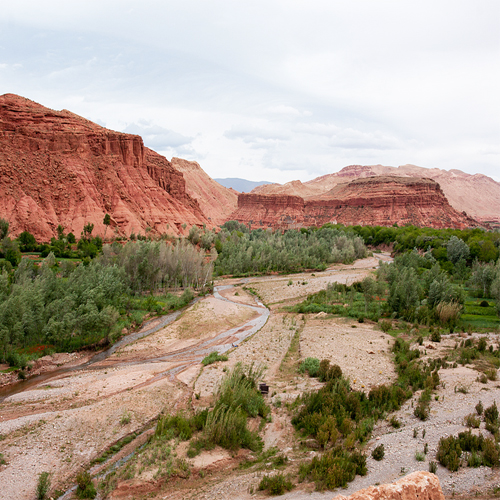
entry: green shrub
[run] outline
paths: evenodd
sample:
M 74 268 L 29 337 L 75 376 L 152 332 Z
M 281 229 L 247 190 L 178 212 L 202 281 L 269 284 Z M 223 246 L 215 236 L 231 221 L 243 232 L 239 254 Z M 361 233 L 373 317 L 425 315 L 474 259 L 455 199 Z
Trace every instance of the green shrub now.
M 92 482 L 90 474 L 88 471 L 80 471 L 77 475 L 76 479 L 77 483 L 77 487 L 76 494 L 78 498 L 83 499 L 94 499 L 97 494 L 96 490 Z
M 355 478 L 356 475 L 366 475 L 367 471 L 366 466 L 366 457 L 361 453 L 357 451 L 349 452 L 339 446 L 326 452 L 321 456 L 314 457 L 310 464 L 304 464 L 301 468 L 300 473 L 301 477 L 310 477 L 316 484 L 318 490 L 330 489 L 334 489 L 338 487 L 344 487 Z
M 489 424 L 497 425 L 498 423 L 498 415 L 499 417 L 498 409 L 496 403 L 495 401 L 492 405 L 484 410 L 484 418 L 486 423 L 491 423 Z
M 479 428 L 480 426 L 480 419 L 474 414 L 470 414 L 465 417 L 464 421 L 464 425 L 468 427 L 475 428 Z
M 266 490 L 272 495 L 282 495 L 285 491 L 289 491 L 293 489 L 293 485 L 288 476 L 286 476 L 281 473 L 278 473 L 274 475 L 267 475 L 263 477 L 259 484 L 258 489 L 262 491 L 262 490 Z
M 372 458 L 373 458 L 378 461 L 382 460 L 383 459 L 385 455 L 385 451 L 384 446 L 385 445 L 381 444 L 374 448 L 374 449 L 372 452 Z
M 228 359 L 227 355 L 221 355 L 216 351 L 214 351 L 208 355 L 202 360 L 202 364 L 205 366 L 220 361 L 227 361 Z
M 481 401 L 479 401 L 477 405 L 475 407 L 476 412 L 478 415 L 482 415 L 483 411 L 484 410 L 483 405 Z
M 37 500 L 45 500 L 47 496 L 48 491 L 50 490 L 51 482 L 51 475 L 47 472 L 42 472 L 38 478 L 37 486 L 36 490 Z
M 392 327 L 392 322 L 389 320 L 383 320 L 379 322 L 379 325 L 381 329 L 384 333 L 387 333 Z
M 310 377 L 317 377 L 320 370 L 320 363 L 318 359 L 316 358 L 308 357 L 300 364 L 299 368 L 299 372 L 303 374 L 306 370 L 307 371 Z
M 430 463 L 429 461 L 429 472 L 433 473 L 434 475 L 437 471 L 437 463 L 435 461 L 431 461 Z
M 440 342 L 441 340 L 441 336 L 439 332 L 439 330 L 433 330 L 430 337 L 431 341 L 436 342 Z
M 438 450 L 436 456 L 437 460 L 444 466 L 448 468 L 448 469 L 453 472 L 459 469 L 460 463 L 460 459 L 462 455 L 462 450 L 459 444 L 459 440 L 452 436 L 445 438 L 441 438 L 438 445 Z
M 390 419 L 390 423 L 393 428 L 398 429 L 401 427 L 401 421 L 399 420 L 394 416 L 393 415 Z

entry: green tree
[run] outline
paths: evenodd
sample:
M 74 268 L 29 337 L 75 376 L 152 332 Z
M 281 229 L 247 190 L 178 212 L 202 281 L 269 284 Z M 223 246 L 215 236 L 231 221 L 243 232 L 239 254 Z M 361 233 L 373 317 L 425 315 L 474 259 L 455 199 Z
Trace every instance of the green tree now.
M 31 233 L 27 231 L 23 231 L 19 236 L 18 238 L 17 238 L 20 245 L 20 250 L 23 252 L 32 252 L 36 250 L 37 246 L 37 242 L 35 238 Z
M 106 226 L 105 231 L 104 238 L 106 237 L 106 233 L 108 228 L 111 223 L 111 218 L 109 214 L 107 212 L 104 217 L 103 224 Z
M 59 224 L 56 229 L 58 237 L 58 240 L 63 240 L 65 237 L 64 231 L 65 227 L 60 224 Z
M 6 219 L 0 218 L 0 240 L 3 240 L 8 235 L 9 231 L 9 223 Z
M 448 259 L 455 264 L 461 260 L 466 260 L 469 258 L 470 252 L 468 245 L 462 240 L 453 235 L 449 240 L 446 246 Z
M 88 223 L 84 225 L 83 229 L 82 236 L 85 240 L 89 240 L 92 232 L 94 228 L 94 224 L 90 223 Z

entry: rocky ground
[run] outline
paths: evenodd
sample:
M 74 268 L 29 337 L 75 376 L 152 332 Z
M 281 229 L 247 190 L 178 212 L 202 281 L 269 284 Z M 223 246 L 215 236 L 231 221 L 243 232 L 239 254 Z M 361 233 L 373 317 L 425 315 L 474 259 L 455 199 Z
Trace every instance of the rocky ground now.
M 221 291 L 221 298 L 209 297 L 187 310 L 172 324 L 119 350 L 107 359 L 78 370 L 59 373 L 8 397 L 0 403 L 0 448 L 7 465 L 0 465 L 0 499 L 33 499 L 38 474 L 44 471 L 52 472 L 52 487 L 64 491 L 74 483 L 76 472 L 124 437 L 135 431 L 139 436 L 115 455 L 112 461 L 124 457 L 147 440 L 159 412 L 207 406 L 222 376 L 238 362 L 262 364 L 267 368 L 264 377 L 270 387 L 269 401 L 272 408 L 272 419 L 262 431 L 266 449 L 275 446 L 290 459 L 284 471 L 296 476 L 299 462 L 316 454 L 319 450 L 304 445 L 294 432 L 286 404 L 305 391 L 319 387 L 320 382 L 296 371 L 300 360 L 310 356 L 328 360 L 340 366 L 356 388 L 367 391 L 374 385 L 390 382 L 395 376 L 390 350 L 394 337 L 384 333 L 375 325 L 321 315 L 297 315 L 284 311 L 283 307 L 325 287 L 329 281 L 354 282 L 371 273 L 378 263 L 378 255 L 349 266 L 335 266 L 326 272 L 229 281 L 217 284 L 237 283 L 235 287 Z M 423 423 L 412 414 L 418 393 L 395 414 L 401 425 L 397 430 L 386 421 L 379 421 L 367 446 L 368 475 L 357 478 L 341 493 L 345 495 L 370 485 L 392 481 L 412 471 L 428 470 L 430 461 L 434 460 L 439 438 L 465 429 L 463 421 L 480 399 L 485 407 L 500 399 L 499 381 L 480 383 L 473 365 L 440 370 L 441 384 L 432 400 L 430 418 Z M 109 498 L 206 499 L 247 499 L 264 497 L 257 489 L 261 477 L 274 469 L 269 460 L 248 469 L 237 467 L 250 453 L 242 450 L 236 457 L 218 448 L 186 460 L 192 470 L 189 476 L 181 474 L 167 482 L 158 477 L 158 464 L 119 480 Z M 467 498 L 474 494 L 488 496 L 499 480 L 497 471 L 489 468 L 461 468 L 455 474 L 438 465 L 437 474 L 446 495 Z M 231 333 L 235 347 L 228 351 L 228 360 L 201 367 L 199 346 L 212 341 L 212 347 L 227 345 L 228 339 L 217 339 L 221 330 L 246 329 L 245 324 L 259 316 L 258 302 L 250 289 L 272 310 L 266 324 L 258 332 L 243 340 Z M 465 334 L 445 335 L 440 343 L 424 342 L 420 348 L 424 357 L 440 357 L 452 350 Z M 335 494 L 315 492 L 313 484 L 303 483 L 283 498 L 298 499 L 331 499 Z M 377 462 L 370 457 L 371 448 L 383 443 L 386 453 L 383 461 Z M 180 443 L 173 452 L 184 461 L 187 444 Z M 422 450 L 427 442 L 428 452 L 421 463 L 415 459 L 415 453 Z M 497 346 L 500 339 L 492 332 L 487 341 Z M 96 465 L 92 470 L 95 475 L 103 466 Z M 77 364 L 78 360 L 68 357 L 67 362 Z

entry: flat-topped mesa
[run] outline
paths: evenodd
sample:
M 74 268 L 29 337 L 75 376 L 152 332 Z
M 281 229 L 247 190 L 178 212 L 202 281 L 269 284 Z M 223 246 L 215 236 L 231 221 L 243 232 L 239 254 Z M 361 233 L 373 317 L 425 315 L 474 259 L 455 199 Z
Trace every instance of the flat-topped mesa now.
M 9 220 L 11 233 L 15 236 L 27 229 L 39 239 L 45 240 L 56 234 L 56 228 L 60 224 L 77 235 L 82 231 L 83 225 L 89 222 L 94 224 L 94 234 L 103 235 L 106 229 L 102 221 L 106 212 L 110 215 L 112 228 L 117 234 L 143 233 L 147 230 L 159 233 L 182 231 L 181 224 L 202 226 L 207 221 L 197 202 L 187 194 L 183 175 L 164 157 L 145 147 L 140 136 L 112 131 L 68 111 L 54 111 L 25 98 L 11 94 L 4 94 L 0 99 L 0 216 Z
M 438 183 L 430 179 L 389 176 L 378 176 L 357 179 L 337 186 L 319 197 L 304 200 L 298 196 L 276 195 L 242 194 L 238 196 L 238 208 L 230 217 L 236 220 L 257 227 L 262 226 L 282 229 L 298 227 L 319 226 L 329 222 L 351 225 L 375 225 L 390 226 L 396 223 L 400 225 L 409 224 L 419 226 L 462 228 L 479 225 L 476 221 L 452 208 L 449 204 Z

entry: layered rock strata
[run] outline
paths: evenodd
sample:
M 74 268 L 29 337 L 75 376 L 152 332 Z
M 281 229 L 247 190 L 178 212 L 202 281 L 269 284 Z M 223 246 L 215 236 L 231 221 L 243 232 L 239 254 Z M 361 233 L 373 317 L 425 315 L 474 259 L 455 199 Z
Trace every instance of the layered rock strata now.
M 182 224 L 199 226 L 208 222 L 197 202 L 186 191 L 184 176 L 164 157 L 145 147 L 140 136 L 111 131 L 66 110 L 54 111 L 17 95 L 7 94 L 0 97 L 0 216 L 9 220 L 12 236 L 27 230 L 41 240 L 46 240 L 55 235 L 57 226 L 61 225 L 78 236 L 86 223 L 94 223 L 94 234 L 103 235 L 106 229 L 102 221 L 107 212 L 111 217 L 111 227 L 106 234 L 123 234 L 152 232 L 161 233 L 168 232 L 176 234 L 183 231 Z
M 281 194 L 265 195 L 249 193 L 238 195 L 238 209 L 231 214 L 231 218 L 256 227 L 270 227 L 282 229 L 322 225 L 329 222 L 350 225 L 373 225 L 390 226 L 396 223 L 400 225 L 410 224 L 418 226 L 463 228 L 477 225 L 476 221 L 451 207 L 438 184 L 431 179 L 409 178 L 382 176 L 354 180 L 348 183 L 338 185 L 328 192 L 318 197 L 305 199 L 301 197 Z
M 297 180 L 282 185 L 276 184 L 270 184 L 257 187 L 251 192 L 258 194 L 284 194 L 301 196 L 305 199 L 313 199 L 321 196 L 338 185 L 360 178 L 387 176 L 430 178 L 437 182 L 440 186 L 452 207 L 460 212 L 464 211 L 472 217 L 482 222 L 500 223 L 500 183 L 489 177 L 482 174 L 471 175 L 456 169 L 449 170 L 449 171 L 436 168 L 425 168 L 412 165 L 404 165 L 397 167 L 378 165 L 365 166 L 359 165 L 350 165 L 337 172 L 325 175 L 304 183 Z
M 186 181 L 186 192 L 193 198 L 197 200 L 203 213 L 213 224 L 218 225 L 226 221 L 230 215 L 237 207 L 238 192 L 223 186 L 210 177 L 200 166 L 197 162 L 189 161 L 175 157 L 170 161 L 174 167 L 183 174 Z

